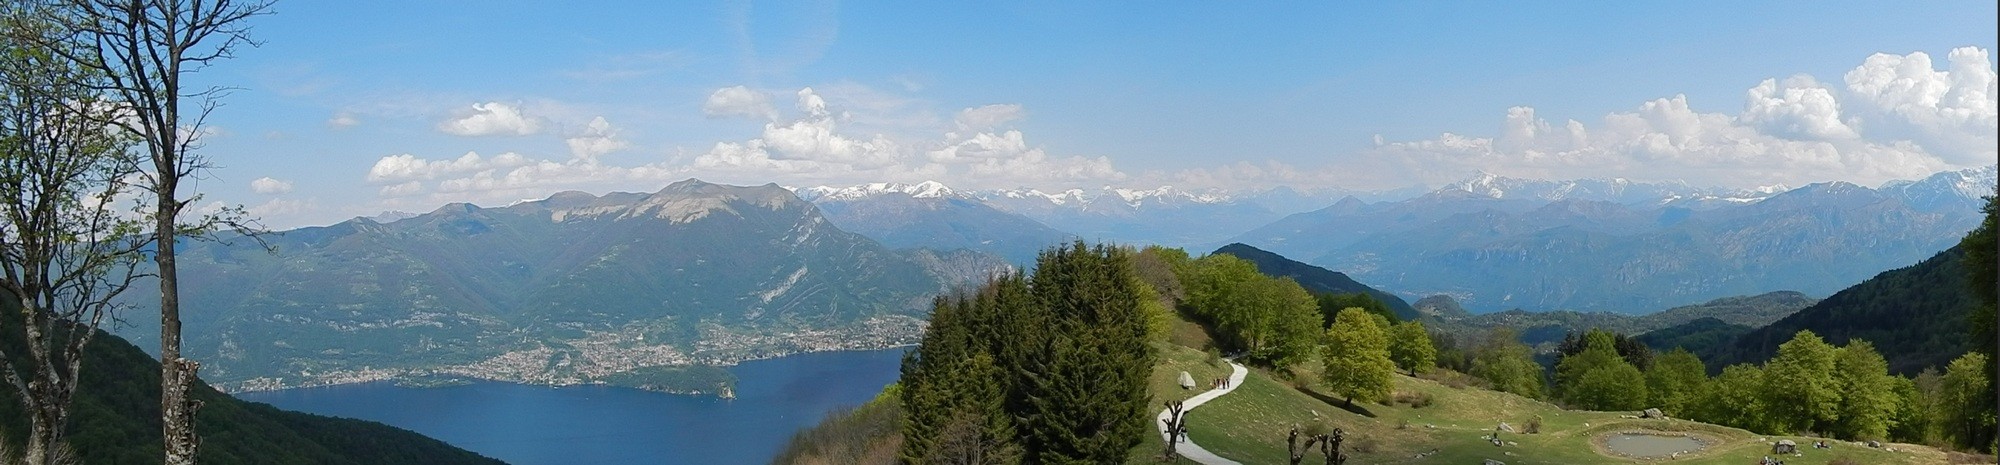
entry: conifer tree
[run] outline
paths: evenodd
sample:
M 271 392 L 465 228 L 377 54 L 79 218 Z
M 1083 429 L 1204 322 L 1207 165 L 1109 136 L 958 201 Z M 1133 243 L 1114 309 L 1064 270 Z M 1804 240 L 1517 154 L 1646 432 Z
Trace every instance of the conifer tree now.
M 1139 444 L 1148 430 L 1146 380 L 1151 371 L 1153 354 L 1146 343 L 1147 324 L 1133 287 L 1138 283 L 1122 250 L 1104 246 L 1091 247 L 1078 242 L 1042 254 L 1030 283 L 1036 305 L 1049 309 L 1050 322 L 1038 344 L 1045 356 L 1030 360 L 1021 376 L 1024 407 L 1017 415 L 1028 462 L 1046 464 L 1073 463 L 1113 463 L 1123 461 L 1129 450 Z

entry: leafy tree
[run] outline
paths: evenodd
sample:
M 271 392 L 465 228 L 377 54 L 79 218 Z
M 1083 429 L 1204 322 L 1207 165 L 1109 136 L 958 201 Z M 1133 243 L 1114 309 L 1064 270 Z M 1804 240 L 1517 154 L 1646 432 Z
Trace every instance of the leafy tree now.
M 1272 278 L 1259 273 L 1253 263 L 1228 254 L 1214 254 L 1196 261 L 1189 285 L 1190 300 L 1196 314 L 1214 325 L 1234 349 L 1245 351 L 1250 360 L 1278 367 L 1290 366 L 1309 358 L 1321 325 L 1312 296 L 1290 278 Z
M 1827 431 L 1839 414 L 1840 392 L 1834 376 L 1836 349 L 1808 330 L 1801 330 L 1789 341 L 1780 345 L 1778 353 L 1764 368 L 1764 408 L 1772 432 L 1781 433 L 1812 431 Z
M 1652 352 L 1651 348 L 1635 338 L 1630 338 L 1622 334 L 1600 329 L 1591 329 L 1583 333 L 1572 332 L 1566 333 L 1563 341 L 1559 343 L 1557 350 L 1558 363 L 1564 358 L 1582 352 L 1589 337 L 1594 334 L 1600 334 L 1610 338 L 1617 354 L 1631 364 L 1641 370 L 1648 370 L 1651 365 Z
M 105 85 L 98 87 L 115 98 L 128 117 L 109 120 L 139 140 L 151 163 L 142 183 L 153 195 L 152 253 L 160 289 L 161 331 L 161 407 L 165 465 L 193 464 L 200 442 L 195 430 L 198 402 L 188 397 L 200 363 L 181 357 L 181 327 L 176 247 L 180 236 L 199 235 L 223 225 L 243 229 L 239 207 L 218 215 L 208 215 L 193 224 L 182 221 L 193 201 L 179 185 L 209 167 L 204 157 L 197 153 L 204 123 L 226 91 L 218 86 L 205 89 L 185 85 L 184 75 L 232 56 L 235 47 L 249 42 L 247 19 L 268 12 L 269 1 L 205 0 L 112 1 L 90 0 L 60 0 L 49 2 L 58 9 L 65 41 L 49 49 L 103 76 Z
M 1557 366 L 1557 385 L 1566 401 L 1576 406 L 1593 410 L 1641 410 L 1647 399 L 1646 379 L 1640 371 L 1617 354 L 1612 335 L 1607 332 L 1594 332 L 1586 337 L 1585 348 L 1581 353 L 1564 358 Z
M 1360 308 L 1368 312 L 1382 317 L 1392 324 L 1399 321 L 1393 310 L 1385 303 L 1370 294 L 1358 292 L 1356 293 L 1319 293 L 1314 296 L 1319 310 L 1326 322 L 1330 325 L 1339 312 L 1348 308 Z
M 1759 431 L 1768 430 L 1765 415 L 1764 400 L 1765 372 L 1757 366 L 1746 364 L 1738 364 L 1725 367 L 1721 373 L 1711 380 L 1696 398 L 1690 410 L 1694 420 Z
M 1302 363 L 1309 359 L 1320 341 L 1322 322 L 1321 317 L 1310 294 L 1290 278 L 1264 278 L 1259 280 L 1261 291 L 1256 294 L 1265 298 L 1276 315 L 1271 321 L 1269 341 L 1256 358 L 1275 367 L 1287 367 Z
M 1646 383 L 1651 400 L 1650 404 L 1673 416 L 1680 417 L 1687 417 L 1692 404 L 1708 381 L 1706 365 L 1695 355 L 1684 349 L 1678 348 L 1654 359 L 1653 365 L 1646 373 Z
M 1428 371 L 1435 366 L 1437 350 L 1432 341 L 1429 333 L 1420 321 L 1410 321 L 1396 324 L 1392 327 L 1391 336 L 1390 353 L 1397 366 L 1413 376 L 1420 372 Z
M 1949 365 L 1940 380 L 1938 394 L 1940 431 L 1958 447 L 1972 449 L 1986 446 L 1976 442 L 1986 437 L 1986 430 L 1993 420 L 1994 411 L 1980 409 L 1990 388 L 1982 372 L 1988 362 L 1984 354 L 1973 352 L 1959 357 Z
M 1940 376 L 1934 368 L 1921 372 L 1915 379 L 1898 377 L 1891 377 L 1894 384 L 1893 390 L 1897 399 L 1897 407 L 1888 432 L 1892 441 L 1921 444 L 1930 443 L 1935 437 L 1935 421 L 1937 398 Z
M 46 10 L 12 2 L 0 7 L 0 28 L 8 39 L 0 44 L 0 181 L 0 281 L 0 329 L 22 338 L 22 349 L 0 348 L 0 377 L 18 396 L 29 420 L 22 460 L 29 464 L 59 463 L 71 453 L 67 441 L 73 401 L 79 389 L 84 350 L 119 295 L 134 282 L 140 260 L 140 222 L 129 219 L 112 200 L 135 190 L 125 180 L 138 169 L 128 141 L 103 123 L 115 115 L 94 89 L 104 84 L 102 78 L 47 47 L 53 26 Z
M 1493 384 L 1494 389 L 1536 399 L 1543 399 L 1545 395 L 1543 369 L 1534 359 L 1531 349 L 1518 341 L 1516 334 L 1511 329 L 1499 328 L 1488 333 L 1485 340 L 1473 351 L 1470 374 L 1484 379 Z
M 1856 339 L 1851 341 L 1836 354 L 1834 375 L 1840 401 L 1833 433 L 1837 436 L 1853 440 L 1870 440 L 1886 438 L 1899 401 L 1895 391 L 1897 378 L 1887 374 L 1887 362 L 1868 341 Z
M 1389 356 L 1389 338 L 1380 318 L 1359 308 L 1350 308 L 1340 312 L 1331 328 L 1327 331 L 1326 342 L 1322 354 L 1324 366 L 1322 377 L 1332 391 L 1343 396 L 1350 407 L 1356 397 L 1373 400 L 1385 397 L 1390 393 L 1392 377 L 1395 367 Z

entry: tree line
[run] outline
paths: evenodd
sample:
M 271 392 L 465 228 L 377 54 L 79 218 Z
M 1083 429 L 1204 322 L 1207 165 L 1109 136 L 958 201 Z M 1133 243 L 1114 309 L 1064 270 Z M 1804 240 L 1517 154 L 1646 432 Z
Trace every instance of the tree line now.
M 1127 249 L 1078 242 L 1042 252 L 1032 273 L 997 276 L 975 290 L 934 300 L 930 327 L 917 347 L 906 355 L 897 389 L 905 413 L 899 456 L 904 463 L 1027 464 L 1120 463 L 1151 429 L 1146 384 L 1156 357 L 1148 342 L 1163 337 L 1157 326 L 1159 307 L 1146 305 L 1145 286 L 1134 273 Z

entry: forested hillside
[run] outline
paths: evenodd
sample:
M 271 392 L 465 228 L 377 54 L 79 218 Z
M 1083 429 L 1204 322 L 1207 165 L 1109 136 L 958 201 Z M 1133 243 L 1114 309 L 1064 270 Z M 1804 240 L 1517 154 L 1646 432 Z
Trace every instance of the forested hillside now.
M 198 458 L 202 464 L 354 464 L 497 464 L 502 463 L 413 432 L 369 421 L 327 417 L 280 410 L 265 404 L 240 401 L 197 381 L 190 396 L 204 403 L 196 417 L 204 441 Z M 109 334 L 100 334 L 86 349 L 80 387 L 70 423 L 70 443 L 82 464 L 139 464 L 162 462 L 159 407 L 159 363 L 126 341 Z M 11 448 L 17 448 L 27 433 L 26 417 L 13 389 L 0 389 L 0 428 Z M 0 346 L 14 352 L 24 346 L 17 331 L 0 332 Z
M 1926 367 L 1941 368 L 1972 347 L 1966 329 L 1975 301 L 1967 282 L 1962 249 L 1953 247 L 1913 266 L 1887 271 L 1837 293 L 1786 318 L 1744 334 L 1728 344 L 1702 353 L 1712 366 L 1764 361 L 1776 353 L 1777 347 L 1801 330 L 1810 330 L 1837 345 L 1855 339 L 1868 339 L 1887 360 L 1891 371 L 1912 376 Z

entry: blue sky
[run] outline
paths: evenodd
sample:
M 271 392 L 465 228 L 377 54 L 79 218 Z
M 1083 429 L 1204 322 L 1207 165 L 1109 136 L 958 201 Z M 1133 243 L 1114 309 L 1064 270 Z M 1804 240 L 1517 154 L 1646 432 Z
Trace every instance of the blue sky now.
M 741 184 L 809 185 L 934 179 L 960 188 L 1118 186 L 1250 189 L 1274 187 L 1370 189 L 1438 185 L 1481 171 L 1539 178 L 1615 177 L 1737 187 L 1847 180 L 1868 184 L 1994 162 L 1994 2 L 1790 2 L 1399 3 L 1376 6 L 1347 5 L 874 2 L 803 2 L 289 1 L 253 21 L 260 45 L 197 75 L 200 82 L 239 88 L 212 118 L 206 153 L 220 165 L 199 187 L 211 201 L 246 205 L 276 228 L 328 223 L 387 210 L 427 211 L 449 201 L 501 204 L 560 191 L 649 191 L 686 177 Z

